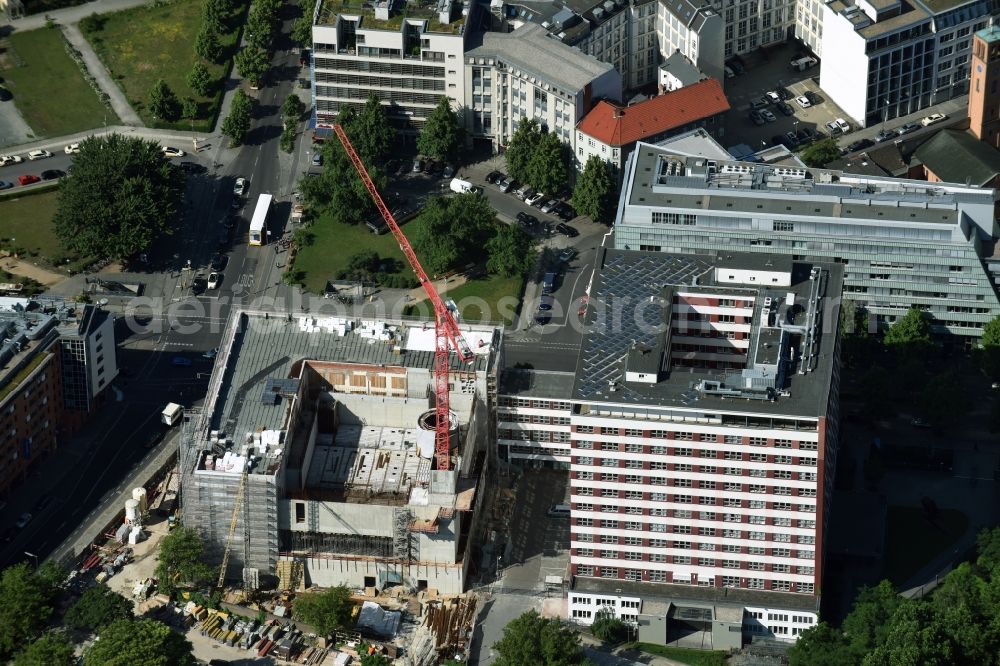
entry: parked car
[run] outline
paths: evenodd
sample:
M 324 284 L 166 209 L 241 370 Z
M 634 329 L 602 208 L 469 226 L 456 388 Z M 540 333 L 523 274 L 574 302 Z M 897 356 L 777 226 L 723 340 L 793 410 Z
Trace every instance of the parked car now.
M 516 217 L 518 224 L 529 230 L 537 226 L 539 221 L 535 216 L 524 212 L 519 212 Z
M 64 154 L 78 154 L 80 151 L 80 143 L 73 143 L 64 147 Z
M 729 67 L 733 70 L 735 74 L 740 75 L 745 71 L 745 67 L 740 59 L 734 57 L 729 60 L 725 62 L 725 66 Z
M 0 166 L 4 166 L 13 164 L 17 164 L 23 162 L 23 158 L 19 156 L 15 155 L 0 155 Z
M 759 126 L 765 124 L 766 121 L 759 111 L 755 110 L 751 110 L 749 114 L 749 118 L 753 124 Z
M 235 182 L 233 192 L 235 196 L 242 196 L 245 194 L 247 187 L 247 179 L 244 177 L 238 177 Z
M 881 143 L 895 138 L 899 135 L 895 130 L 887 129 L 883 129 L 878 132 L 875 138 L 876 142 Z
M 563 263 L 567 263 L 571 261 L 576 255 L 576 251 L 572 248 L 566 248 L 558 255 L 558 260 Z
M 52 153 L 46 150 L 37 149 L 30 151 L 27 155 L 29 160 L 35 161 L 33 160 L 43 159 L 47 158 L 52 157 Z
M 221 285 L 223 277 L 221 273 L 215 272 L 211 272 L 208 278 L 207 287 L 209 290 L 216 289 Z
M 501 192 L 508 193 L 517 183 L 513 178 L 507 177 L 500 182 L 498 186 Z
M 907 123 L 896 129 L 898 135 L 901 136 L 908 134 L 917 130 L 921 128 L 921 123 Z
M 228 263 L 228 256 L 224 254 L 218 254 L 213 257 L 211 262 L 211 266 L 212 270 L 217 271 L 221 271 L 225 269 Z
M 545 195 L 540 192 L 536 192 L 536 193 L 526 199 L 525 198 L 525 203 L 531 206 L 535 206 L 541 204 L 539 203 L 544 203 Z
M 793 150 L 796 144 L 790 143 L 786 135 L 773 135 L 771 138 L 771 144 L 774 146 L 779 146 L 779 145 L 787 147 L 789 150 Z
M 176 356 L 172 358 L 171 364 L 175 366 L 182 367 L 186 367 L 191 366 L 193 362 L 188 358 L 180 356 Z
M 414 173 L 420 173 L 423 169 L 424 165 L 423 160 L 419 158 L 415 158 L 413 162 L 411 171 Z
M 7 88 L 3 86 L 0 86 L 0 101 L 10 101 L 14 97 Z
M 489 184 L 496 184 L 505 178 L 505 174 L 499 171 L 493 170 L 486 176 L 485 181 Z
M 0 190 L 8 189 L 12 187 L 13 187 L 13 183 L 8 181 L 4 181 L 0 180 Z
M 781 101 L 780 95 L 775 91 L 770 91 L 765 94 L 765 98 L 772 103 L 777 103 Z
M 22 186 L 31 184 L 39 182 L 40 180 L 39 176 L 29 174 L 25 174 L 18 177 L 18 181 Z
M 41 179 L 46 181 L 51 180 L 55 180 L 60 178 L 66 175 L 65 171 L 54 169 L 42 171 L 40 175 Z
M 539 300 L 538 309 L 540 311 L 546 312 L 552 310 L 554 300 L 552 296 L 548 294 L 543 294 Z
M 843 133 L 843 131 L 839 125 L 834 121 L 829 121 L 825 123 L 825 128 L 829 131 L 831 136 L 837 136 Z
M 787 101 L 794 98 L 794 96 L 787 88 L 781 87 L 777 87 L 776 91 L 782 101 Z
M 551 213 L 554 209 L 559 203 L 559 201 L 555 199 L 550 199 L 543 205 L 540 208 L 543 213 Z
M 575 237 L 579 235 L 579 232 L 574 228 L 564 223 L 560 223 L 556 225 L 556 231 L 559 233 L 568 237 Z
M 208 350 L 202 354 L 202 358 L 213 360 L 217 356 L 218 352 L 218 348 L 215 348 Z
M 570 204 L 561 201 L 556 207 L 554 213 L 561 219 L 567 222 L 577 217 L 577 212 Z
M 21 514 L 17 521 L 16 520 L 15 527 L 18 529 L 23 529 L 31 521 L 33 517 L 31 513 L 26 512 Z
M 804 95 L 795 98 L 796 103 L 802 108 L 805 109 L 812 107 L 812 102 Z
M 804 127 L 796 131 L 796 136 L 800 144 L 809 142 L 817 139 L 818 136 L 816 132 L 810 128 Z
M 842 118 L 836 118 L 834 121 L 844 134 L 848 133 L 852 130 L 852 126 L 847 121 Z
M 874 141 L 867 139 L 861 139 L 850 144 L 847 148 L 848 152 L 854 152 L 862 150 L 870 147 L 875 145 Z
M 431 174 L 435 170 L 436 166 L 435 160 L 431 159 L 424 160 L 423 173 L 427 174 Z
M 750 106 L 752 110 L 760 110 L 766 108 L 769 104 L 768 100 L 762 97 L 751 100 Z
M 311 162 L 313 166 L 322 166 L 323 162 L 323 156 L 321 152 L 315 151 L 312 156 Z
M 523 200 L 529 196 L 534 195 L 534 191 L 528 184 L 523 184 L 514 191 L 515 196 Z
M 945 114 L 939 113 L 935 113 L 923 118 L 919 123 L 925 127 L 941 122 L 947 119 L 949 117 Z
M 453 177 L 455 173 L 455 167 L 450 164 L 446 164 L 443 169 L 442 174 L 441 174 L 443 178 L 449 179 Z
M 163 154 L 168 157 L 183 157 L 187 154 L 182 150 L 174 147 L 168 146 L 163 146 L 162 149 Z
M 809 90 L 804 93 L 804 95 L 809 101 L 813 106 L 823 103 L 823 98 L 819 94 L 814 91 Z
M 784 137 L 787 141 L 786 145 L 791 149 L 798 146 L 799 141 L 795 132 L 789 131 L 784 134 Z
M 779 101 L 776 106 L 783 115 L 787 116 L 791 116 L 794 114 L 794 110 L 787 102 L 783 101 Z
M 768 109 L 764 109 L 759 112 L 767 122 L 776 122 L 776 116 Z

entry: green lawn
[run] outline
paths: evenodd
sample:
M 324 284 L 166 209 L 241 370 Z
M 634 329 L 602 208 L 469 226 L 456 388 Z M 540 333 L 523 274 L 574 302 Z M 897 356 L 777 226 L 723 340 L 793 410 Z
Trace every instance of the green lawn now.
M 506 278 L 498 276 L 489 276 L 475 279 L 442 294 L 442 298 L 454 300 L 459 309 L 462 320 L 471 322 L 486 321 L 502 321 L 507 324 L 511 323 L 522 296 L 524 281 L 523 277 Z
M 51 221 L 56 211 L 58 189 L 42 193 L 0 201 L 0 247 L 9 251 L 13 248 L 17 248 L 30 254 L 34 253 L 47 260 L 61 252 L 61 245 L 54 232 Z
M 79 66 L 67 54 L 64 38 L 58 29 L 43 28 L 26 32 L 13 32 L 8 38 L 9 53 L 0 54 L 0 74 L 13 95 L 15 104 L 28 124 L 37 136 L 59 136 L 118 122 L 117 116 L 104 105 L 84 78 Z
M 319 293 L 323 292 L 328 280 L 335 279 L 339 272 L 347 268 L 349 259 L 363 250 L 374 250 L 381 258 L 392 259 L 403 266 L 403 270 L 407 275 L 411 274 L 397 243 L 391 234 L 375 235 L 364 225 L 337 224 L 330 220 L 328 216 L 321 216 L 308 229 L 314 239 L 312 244 L 298 249 L 294 262 L 294 270 L 304 272 L 303 284 L 308 292 Z M 419 217 L 403 226 L 404 233 L 410 234 L 421 223 Z
M 181 101 L 188 96 L 195 99 L 199 107 L 199 117 L 194 123 L 194 131 L 211 131 L 222 96 L 221 86 L 217 82 L 215 94 L 210 97 L 197 96 L 188 86 L 186 79 L 193 66 L 199 59 L 194 50 L 195 37 L 200 30 L 204 0 L 177 0 L 167 3 L 149 5 L 104 15 L 96 22 L 81 21 L 80 27 L 120 86 L 134 109 L 147 126 L 192 130 L 191 122 L 186 119 L 171 123 L 153 119 L 146 109 L 150 88 L 161 77 Z M 219 38 L 226 53 L 223 65 L 205 63 L 214 79 L 221 82 L 228 73 L 242 24 L 245 1 L 241 1 L 227 23 L 233 30 Z
M 954 510 L 940 510 L 933 523 L 928 522 L 924 508 L 890 506 L 888 510 L 884 577 L 898 585 L 903 583 L 918 572 L 937 556 L 946 551 L 960 538 L 967 528 L 969 519 L 962 513 Z
M 726 662 L 726 653 L 722 651 L 709 651 L 657 645 L 648 643 L 634 643 L 634 648 L 647 653 L 662 656 L 692 666 L 724 666 Z

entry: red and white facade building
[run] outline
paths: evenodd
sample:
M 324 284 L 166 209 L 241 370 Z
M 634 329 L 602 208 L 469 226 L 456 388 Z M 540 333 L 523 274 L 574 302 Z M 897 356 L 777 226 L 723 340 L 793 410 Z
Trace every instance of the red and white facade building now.
M 609 250 L 600 256 L 590 299 L 614 309 L 614 301 L 630 301 L 644 313 L 633 317 L 625 304 L 618 331 L 595 318 L 585 335 L 571 391 L 561 401 L 555 394 L 570 383 L 558 373 L 540 373 L 530 390 L 501 395 L 498 415 L 501 453 L 512 463 L 569 464 L 571 516 L 569 618 L 588 625 L 602 607 L 641 625 L 644 602 L 656 598 L 680 606 L 742 606 L 742 633 L 791 640 L 817 620 L 825 532 L 837 449 L 837 312 L 841 277 L 838 266 L 813 267 L 775 256 L 701 257 Z M 658 318 L 664 325 L 649 334 Z

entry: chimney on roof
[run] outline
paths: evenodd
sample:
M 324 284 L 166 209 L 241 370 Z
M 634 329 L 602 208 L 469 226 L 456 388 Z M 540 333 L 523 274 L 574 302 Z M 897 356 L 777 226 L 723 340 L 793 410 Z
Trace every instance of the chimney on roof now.
M 619 107 L 615 106 L 613 112 L 613 117 L 614 119 L 618 119 L 622 117 L 623 113 L 622 114 L 622 109 Z

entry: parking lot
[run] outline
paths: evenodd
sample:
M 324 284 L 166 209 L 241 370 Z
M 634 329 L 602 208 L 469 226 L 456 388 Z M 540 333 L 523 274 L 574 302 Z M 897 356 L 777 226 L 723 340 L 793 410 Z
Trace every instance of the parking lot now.
M 774 137 L 804 129 L 810 130 L 818 135 L 830 135 L 826 123 L 841 118 L 850 123 L 853 131 L 857 127 L 818 86 L 820 69 L 818 64 L 804 71 L 793 71 L 789 62 L 796 56 L 797 50 L 792 44 L 770 49 L 765 60 L 761 51 L 743 58 L 745 69 L 743 73 L 725 80 L 725 91 L 733 109 L 726 115 L 722 144 L 727 147 L 743 143 L 755 150 L 775 144 Z M 788 102 L 793 112 L 792 116 L 782 114 L 775 103 L 769 102 L 766 109 L 770 111 L 775 119 L 756 126 L 749 117 L 752 101 L 763 98 L 770 91 L 776 91 L 780 86 L 789 92 Z M 794 99 L 808 92 L 819 94 L 820 102 L 803 109 Z
M 501 561 L 500 566 L 503 571 L 503 589 L 543 591 L 546 576 L 566 577 L 569 563 L 569 517 L 555 517 L 548 515 L 551 505 L 568 503 L 568 481 L 565 472 L 549 470 L 525 470 L 518 481 L 514 512 L 510 523 L 509 546 L 506 551 L 507 562 Z

